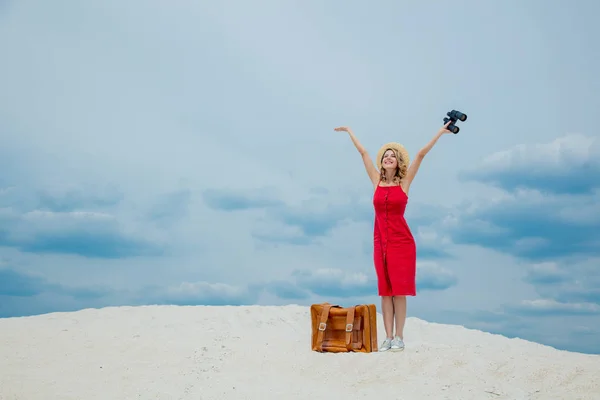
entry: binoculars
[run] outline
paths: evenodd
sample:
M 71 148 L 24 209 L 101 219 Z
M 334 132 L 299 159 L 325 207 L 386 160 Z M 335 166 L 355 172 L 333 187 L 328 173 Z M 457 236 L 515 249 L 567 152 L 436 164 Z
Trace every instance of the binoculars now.
M 443 119 L 445 125 L 447 122 L 452 121 L 448 126 L 447 129 L 454 133 L 455 134 L 457 134 L 460 130 L 458 126 L 455 126 L 455 124 L 458 120 L 462 121 L 466 121 L 467 119 L 467 115 L 461 112 L 456 110 L 453 110 L 445 114 L 449 117 Z

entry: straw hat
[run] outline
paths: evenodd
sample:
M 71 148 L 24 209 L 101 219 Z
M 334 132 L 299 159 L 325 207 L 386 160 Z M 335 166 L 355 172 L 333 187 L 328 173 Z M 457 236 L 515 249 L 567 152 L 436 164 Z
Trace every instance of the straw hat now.
M 381 161 L 384 154 L 389 148 L 395 151 L 399 154 L 400 158 L 399 163 L 404 163 L 408 168 L 410 161 L 410 157 L 408 152 L 403 145 L 395 142 L 389 142 L 381 147 L 377 154 L 376 162 L 378 170 L 382 169 Z

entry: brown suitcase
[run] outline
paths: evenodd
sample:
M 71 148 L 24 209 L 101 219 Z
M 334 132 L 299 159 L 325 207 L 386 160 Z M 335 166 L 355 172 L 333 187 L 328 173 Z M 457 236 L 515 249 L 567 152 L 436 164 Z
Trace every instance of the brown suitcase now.
M 376 308 L 375 304 L 353 306 L 345 308 L 327 303 L 311 305 L 312 339 L 312 350 L 319 352 L 331 352 L 335 353 L 344 352 L 374 352 L 378 351 L 377 340 L 377 319 Z

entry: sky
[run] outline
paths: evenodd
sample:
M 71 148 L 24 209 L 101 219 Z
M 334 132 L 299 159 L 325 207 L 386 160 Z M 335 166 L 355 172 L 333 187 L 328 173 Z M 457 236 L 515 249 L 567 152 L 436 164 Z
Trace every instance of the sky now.
M 600 101 L 600 50 L 599 3 L 583 0 L 574 6 L 565 1 L 442 2 L 394 1 L 281 1 L 165 2 L 150 0 L 88 2 L 0 0 L 0 317 L 9 318 L 108 306 L 165 304 L 186 305 L 308 305 L 325 301 L 342 305 L 373 303 L 380 307 L 372 258 L 373 234 L 372 187 L 359 155 L 346 134 L 332 129 L 349 125 L 373 157 L 384 142 L 401 141 L 413 157 L 437 132 L 447 111 L 457 109 L 469 115 L 457 135 L 444 135 L 426 157 L 411 188 L 406 218 L 417 240 L 417 296 L 408 300 L 408 316 L 524 339 L 570 351 L 600 354 L 600 142 L 596 116 Z

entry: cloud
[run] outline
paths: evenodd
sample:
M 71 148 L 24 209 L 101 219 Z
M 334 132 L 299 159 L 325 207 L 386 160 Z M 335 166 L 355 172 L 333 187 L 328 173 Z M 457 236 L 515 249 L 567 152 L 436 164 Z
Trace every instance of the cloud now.
M 591 259 L 579 260 L 567 259 L 550 263 L 534 264 L 527 267 L 524 280 L 534 286 L 537 292 L 542 298 L 547 299 L 563 304 L 582 304 L 591 309 L 588 305 L 600 305 L 600 258 L 589 258 Z
M 475 168 L 461 172 L 460 177 L 465 180 L 472 180 L 492 185 L 511 191 L 521 188 L 527 188 L 537 190 L 544 193 L 563 194 L 590 194 L 600 187 L 600 141 L 596 138 L 578 134 L 570 134 L 548 143 L 528 145 L 519 145 L 507 150 L 495 153 L 485 159 Z
M 550 299 L 538 299 L 534 300 L 522 300 L 521 302 L 513 304 L 508 304 L 506 307 L 508 311 L 521 315 L 528 316 L 554 316 L 552 317 L 570 315 L 596 315 L 600 314 L 600 305 L 591 303 L 563 303 Z
M 282 196 L 281 191 L 270 188 L 263 188 L 254 190 L 205 190 L 204 197 L 206 204 L 214 210 L 231 211 L 256 210 L 264 210 L 269 223 L 274 222 L 298 229 L 302 236 L 313 238 L 325 236 L 330 233 L 332 229 L 345 220 L 356 221 L 365 221 L 368 217 L 368 209 L 353 196 L 345 196 L 339 201 L 332 200 L 328 193 L 318 188 L 310 189 L 308 197 L 295 202 L 286 202 Z
M 336 228 L 350 229 L 356 226 L 372 235 L 373 212 L 367 196 L 351 193 L 333 194 L 321 188 L 309 188 L 305 197 L 298 201 L 286 201 L 279 190 L 268 187 L 254 190 L 210 189 L 203 192 L 204 203 L 213 210 L 225 212 L 255 212 L 260 211 L 253 227 L 252 237 L 260 242 L 275 245 L 287 245 L 302 246 L 321 245 L 324 239 L 331 236 Z M 419 259 L 440 259 L 453 257 L 448 248 L 451 241 L 429 226 L 443 215 L 443 208 L 417 203 L 407 213 L 407 220 L 417 240 L 417 250 Z M 365 245 L 364 251 L 369 258 L 372 253 L 372 241 Z
M 458 321 L 467 328 L 480 330 L 494 334 L 499 334 L 511 338 L 519 338 L 551 346 L 559 349 L 590 354 L 600 354 L 600 347 L 596 336 L 600 331 L 600 326 L 596 323 L 597 315 L 578 312 L 574 313 L 564 313 L 566 307 L 558 306 L 563 313 L 556 317 L 551 314 L 539 313 L 541 309 L 557 306 L 551 303 L 539 301 L 535 303 L 528 302 L 520 304 L 519 311 L 528 311 L 515 313 L 515 308 L 505 307 L 495 310 L 488 310 L 474 309 L 467 311 L 459 311 L 451 309 L 442 309 L 438 321 L 442 323 L 454 323 Z
M 303 300 L 308 299 L 311 295 L 309 291 L 304 288 L 299 287 L 295 282 L 284 280 L 276 280 L 263 284 L 255 285 L 257 284 L 251 286 L 257 290 L 264 290 L 273 294 L 278 297 L 282 299 L 291 300 Z
M 257 298 L 256 294 L 250 291 L 245 287 L 222 283 L 214 283 L 202 282 L 183 282 L 177 285 L 145 287 L 136 293 L 136 302 L 140 304 L 162 304 L 185 305 L 245 305 L 254 304 Z
M 476 244 L 513 254 L 529 259 L 550 260 L 556 257 L 579 255 L 600 255 L 600 191 L 584 196 L 575 196 L 563 195 L 559 196 L 543 195 L 539 192 L 530 190 L 518 190 L 517 192 L 486 201 L 473 203 L 454 215 L 446 219 L 446 225 L 454 243 Z
M 270 292 L 287 299 L 305 299 L 311 294 L 325 298 L 357 298 L 377 295 L 377 284 L 375 274 L 371 273 L 347 271 L 337 268 L 319 268 L 317 269 L 298 269 L 291 272 L 289 280 L 281 280 L 268 282 L 256 287 Z M 459 281 L 453 272 L 439 266 L 433 262 L 419 262 L 417 266 L 417 291 L 443 291 L 456 285 Z
M 376 290 L 376 285 L 372 275 L 366 275 L 365 273 L 345 272 L 340 269 L 332 268 L 327 269 L 307 270 L 297 270 L 292 272 L 292 276 L 296 285 L 313 293 L 319 296 L 326 296 L 338 298 L 372 295 Z
M 317 268 L 313 269 L 294 269 L 284 278 L 270 278 L 238 284 L 211 281 L 191 281 L 169 282 L 125 289 L 109 289 L 81 286 L 70 286 L 49 282 L 45 277 L 27 274 L 14 270 L 0 270 L 0 296 L 3 296 L 5 307 L 1 315 L 6 316 L 19 315 L 19 312 L 34 313 L 35 308 L 40 312 L 76 309 L 84 304 L 88 307 L 101 307 L 113 304 L 132 305 L 166 304 L 185 305 L 240 305 L 255 304 L 265 292 L 274 296 L 278 299 L 303 303 L 326 299 L 341 301 L 351 299 L 359 301 L 376 296 L 377 288 L 374 271 L 355 271 L 336 268 Z M 432 263 L 418 264 L 418 290 L 443 291 L 455 285 L 457 281 L 453 273 Z M 54 303 L 54 309 L 48 306 Z
M 111 259 L 146 256 L 163 256 L 169 251 L 169 237 L 163 230 L 187 215 L 192 197 L 191 190 L 177 190 L 164 193 L 151 199 L 143 208 L 133 205 L 133 198 L 126 198 L 123 192 L 115 185 L 94 185 L 71 183 L 40 185 L 38 189 L 29 188 L 25 186 L 10 186 L 0 188 L 0 246 L 15 248 L 25 253 L 40 254 L 65 254 L 91 258 Z
M 48 288 L 47 283 L 42 278 L 21 274 L 9 269 L 0 269 L 0 296 L 14 296 L 23 297 L 36 295 Z
M 495 249 L 532 260 L 551 260 L 557 257 L 574 256 L 596 256 L 600 254 L 600 173 L 594 171 L 596 160 L 591 158 L 596 151 L 591 146 L 599 143 L 593 138 L 568 136 L 545 145 L 528 148 L 497 153 L 481 166 L 477 176 L 482 182 L 495 183 L 498 176 L 511 176 L 510 181 L 518 184 L 506 186 L 506 191 L 487 199 L 476 199 L 463 205 L 445 219 L 445 225 L 454 243 L 475 244 Z M 585 182 L 585 184 L 568 193 L 567 182 Z M 556 177 L 556 170 L 560 166 L 561 177 Z M 554 151 L 556 157 L 551 157 L 550 149 Z
M 419 225 L 408 218 L 407 219 L 412 226 L 411 229 L 417 245 L 417 259 L 422 260 L 442 260 L 451 258 L 455 258 L 451 251 L 452 242 L 450 238 L 438 229 L 430 221 L 430 225 Z
M 253 190 L 243 190 L 213 189 L 204 191 L 203 198 L 207 206 L 216 211 L 234 212 L 245 211 L 261 211 L 261 217 L 257 219 L 252 235 L 258 241 L 277 244 L 309 245 L 330 234 L 332 229 L 345 220 L 357 219 L 357 213 L 345 205 L 333 205 L 328 202 L 326 194 L 321 190 L 310 190 L 312 196 L 298 204 L 289 204 L 283 199 L 280 191 L 270 188 L 262 188 Z M 359 211 L 358 217 L 362 216 Z
M 422 263 L 418 263 L 417 276 L 417 290 L 424 291 L 436 291 L 445 290 L 457 285 L 458 279 L 455 273 L 432 262 L 424 262 Z
M 304 300 L 316 296 L 323 298 L 333 298 L 338 299 L 364 297 L 376 294 L 376 283 L 372 275 L 368 275 L 363 272 L 344 271 L 338 268 L 317 268 L 313 269 L 293 269 L 285 279 L 267 280 L 249 285 L 256 291 L 264 291 L 275 295 L 281 298 L 291 300 Z
M 179 305 L 236 305 L 255 304 L 258 293 L 245 286 L 210 282 L 190 282 L 184 281 L 178 284 L 155 285 L 125 290 L 118 290 L 100 286 L 69 286 L 49 281 L 46 277 L 22 272 L 8 268 L 1 268 L 0 273 L 0 317 L 8 317 L 35 314 L 56 311 L 70 311 L 83 308 L 94 307 L 103 307 L 115 304 L 126 305 L 172 304 Z
M 93 298 L 106 296 L 112 292 L 109 288 L 83 288 L 71 287 L 60 284 L 50 282 L 45 277 L 22 273 L 12 269 L 6 268 L 0 269 L 0 296 L 26 297 L 35 296 L 47 292 L 51 292 L 81 298 Z
M 215 210 L 226 211 L 240 211 L 258 209 L 264 209 L 270 207 L 278 207 L 282 205 L 281 201 L 273 198 L 278 195 L 271 190 L 262 189 L 239 191 L 228 189 L 208 189 L 203 192 L 203 197 L 206 204 L 211 208 Z
M 38 209 L 56 212 L 61 212 L 77 210 L 83 210 L 91 208 L 96 209 L 103 209 L 115 206 L 124 200 L 124 193 L 115 186 L 100 187 L 87 184 L 67 187 L 55 185 L 50 187 L 46 187 L 39 190 L 36 197 Z
M 192 191 L 189 189 L 181 189 L 165 194 L 163 194 L 151 205 L 147 215 L 148 220 L 157 224 L 162 228 L 167 228 L 180 221 L 188 215 L 192 199 Z
M 501 190 L 491 191 L 489 196 L 471 199 L 448 211 L 437 227 L 455 243 L 481 246 L 516 257 L 522 267 L 520 280 L 534 288 L 534 296 L 520 299 L 507 299 L 495 309 L 461 316 L 471 326 L 508 335 L 519 336 L 564 348 L 600 352 L 588 333 L 600 329 L 597 318 L 600 313 L 600 245 L 600 187 L 598 161 L 598 139 L 580 135 L 568 135 L 545 144 L 521 146 L 493 154 L 481 164 L 461 174 L 463 179 L 473 180 Z M 581 328 L 578 333 L 562 322 L 566 317 Z M 582 338 L 576 345 L 563 336 Z
M 556 262 L 545 262 L 543 263 L 538 263 L 530 265 L 525 276 L 524 280 L 529 283 L 536 285 L 536 284 L 545 285 L 561 283 L 569 279 L 569 274 L 565 271 L 560 269 Z
M 36 314 L 44 310 L 53 311 L 78 309 L 84 304 L 93 304 L 101 301 L 115 293 L 111 289 L 104 287 L 74 287 L 52 282 L 42 276 L 24 273 L 0 264 L 0 317 L 7 317 Z M 57 304 L 56 298 L 69 298 L 68 304 Z
M 146 255 L 158 255 L 162 252 L 159 243 L 154 243 L 133 232 L 127 232 L 115 216 L 107 213 L 76 211 L 66 212 L 57 212 L 34 210 L 22 213 L 9 209 L 2 209 L 0 213 L 0 246 L 14 247 L 24 252 L 35 253 L 49 253 L 72 254 L 86 257 L 109 258 L 116 258 Z
M 596 286 L 592 286 L 592 284 L 586 281 L 578 281 L 559 289 L 553 296 L 559 301 L 570 302 L 568 301 L 590 303 L 600 305 L 600 289 L 597 283 L 600 273 L 596 272 L 594 281 L 596 282 Z

